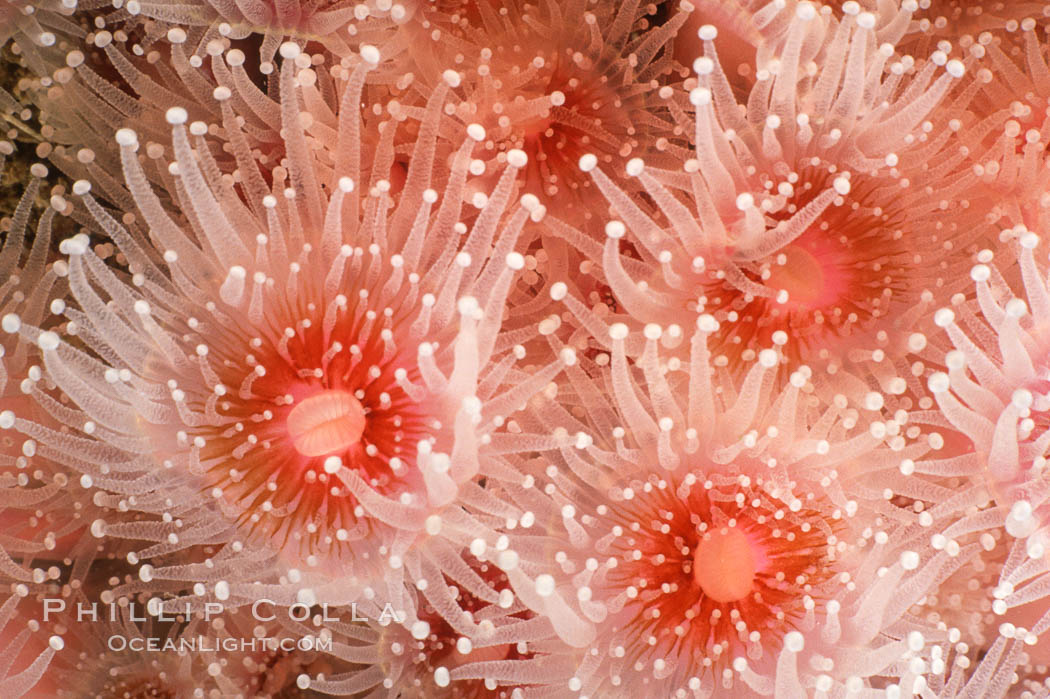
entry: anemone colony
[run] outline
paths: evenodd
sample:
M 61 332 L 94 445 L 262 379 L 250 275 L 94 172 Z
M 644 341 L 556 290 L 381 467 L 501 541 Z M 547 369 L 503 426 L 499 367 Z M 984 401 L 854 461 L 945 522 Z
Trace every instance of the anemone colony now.
M 0 338 L 0 697 L 75 697 L 1050 697 L 1050 248 L 1050 5 L 1027 0 L 768 0 L 374 0 L 358 3 L 285 0 L 2 0 Z

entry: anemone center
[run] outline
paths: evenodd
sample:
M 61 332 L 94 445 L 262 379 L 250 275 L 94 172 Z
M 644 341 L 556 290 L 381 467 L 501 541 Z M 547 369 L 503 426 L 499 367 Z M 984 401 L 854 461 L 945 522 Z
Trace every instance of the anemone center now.
M 705 595 L 720 603 L 734 602 L 745 598 L 752 592 L 756 570 L 756 558 L 751 543 L 743 532 L 736 528 L 726 528 L 709 532 L 697 545 L 694 556 L 693 576 Z
M 365 412 L 361 403 L 350 392 L 339 390 L 326 390 L 307 398 L 296 405 L 288 415 L 286 423 L 295 449 L 304 456 L 313 457 L 334 454 L 345 450 L 359 441 L 365 428 Z
M 788 291 L 788 305 L 811 307 L 818 306 L 826 290 L 824 268 L 813 252 L 800 245 L 794 244 L 786 247 L 782 252 L 786 259 L 783 264 L 773 264 L 770 272 L 770 276 L 766 283 L 771 288 Z

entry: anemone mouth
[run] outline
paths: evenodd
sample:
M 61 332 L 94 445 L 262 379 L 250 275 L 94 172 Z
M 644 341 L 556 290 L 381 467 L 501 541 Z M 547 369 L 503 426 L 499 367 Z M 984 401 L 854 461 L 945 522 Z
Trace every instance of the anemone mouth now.
M 552 197 L 565 189 L 576 191 L 588 182 L 576 166 L 580 156 L 595 149 L 608 155 L 628 156 L 640 147 L 638 131 L 622 111 L 631 109 L 629 90 L 619 90 L 608 75 L 588 75 L 588 71 L 597 71 L 598 67 L 574 62 L 570 49 L 563 49 L 562 53 L 555 53 L 548 58 L 551 68 L 541 81 L 543 93 L 549 95 L 556 92 L 564 96 L 564 102 L 553 106 L 547 115 L 526 121 L 519 126 L 522 148 L 530 157 L 530 166 L 526 173 L 526 183 Z
M 390 350 L 380 338 L 349 326 L 334 328 L 327 344 L 318 333 L 307 331 L 286 344 L 287 336 L 258 348 L 256 367 L 265 367 L 265 374 L 252 381 L 250 389 L 215 407 L 220 416 L 235 420 L 233 427 L 209 438 L 200 458 L 211 465 L 208 472 L 211 485 L 245 509 L 243 516 L 253 528 L 257 526 L 280 538 L 283 545 L 291 533 L 308 534 L 308 549 L 331 546 L 331 536 L 354 538 L 360 520 L 357 501 L 332 468 L 345 467 L 358 473 L 374 489 L 385 494 L 412 487 L 408 466 L 414 459 L 414 445 L 426 436 L 426 410 L 407 395 L 394 376 L 399 368 L 415 376 L 414 364 L 402 355 L 387 356 Z
M 718 603 L 729 603 L 745 600 L 752 594 L 758 567 L 757 559 L 764 554 L 742 530 L 736 527 L 724 527 L 706 532 L 700 539 L 695 548 L 693 564 L 693 577 L 703 594 Z
M 314 394 L 297 403 L 288 414 L 286 422 L 290 438 L 296 450 L 306 458 L 335 455 L 345 452 L 360 441 L 366 425 L 364 408 L 354 395 L 348 391 L 327 389 Z
M 785 247 L 768 267 L 768 276 L 763 274 L 766 286 L 787 293 L 787 301 L 782 304 L 787 312 L 803 314 L 833 308 L 840 303 L 844 294 L 848 293 L 851 281 L 845 251 L 822 237 L 819 232 L 807 231 L 799 239 Z
M 809 503 L 803 504 L 761 480 L 692 471 L 672 483 L 655 477 L 620 490 L 622 498 L 615 508 L 612 550 L 618 561 L 608 580 L 616 594 L 626 593 L 624 630 L 636 637 L 632 647 L 653 647 L 655 652 L 676 653 L 697 664 L 716 657 L 732 657 L 727 651 L 755 652 L 773 646 L 794 627 L 809 605 L 820 602 L 822 585 L 834 576 L 833 559 L 829 546 L 833 530 L 829 519 Z

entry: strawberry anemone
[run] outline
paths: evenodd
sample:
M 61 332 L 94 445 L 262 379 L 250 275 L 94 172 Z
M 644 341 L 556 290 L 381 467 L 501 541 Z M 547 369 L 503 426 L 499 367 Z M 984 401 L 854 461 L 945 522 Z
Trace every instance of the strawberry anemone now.
M 1012 287 L 996 267 L 991 251 L 982 251 L 971 273 L 975 293 L 953 297 L 953 305 L 936 311 L 933 321 L 947 337 L 944 371 L 932 373 L 927 382 L 943 419 L 972 443 L 973 452 L 954 459 L 951 471 L 968 477 L 969 501 L 991 501 L 987 511 L 967 515 L 946 533 L 1004 529 L 1001 560 L 992 611 L 1007 618 L 1034 604 L 1047 608 L 1046 584 L 1050 577 L 1050 483 L 1045 470 L 1050 446 L 1050 372 L 1046 318 L 1050 316 L 1045 265 L 1037 262 L 1035 251 L 1040 248 L 1040 237 L 1020 226 L 1004 232 L 1004 242 L 1014 241 L 1021 279 L 1019 287 Z M 1037 624 L 1036 636 L 1045 632 L 1045 622 Z
M 56 456 L 30 436 L 13 433 L 15 410 L 31 415 L 38 421 L 54 426 L 61 424 L 28 397 L 42 376 L 31 346 L 5 334 L 0 345 L 0 495 L 0 526 L 4 530 L 0 561 L 8 593 L 0 607 L 0 650 L 6 659 L 0 672 L 0 691 L 6 696 L 22 696 L 35 686 L 39 692 L 55 691 L 56 685 L 46 675 L 57 652 L 65 648 L 66 619 L 42 624 L 40 597 L 55 593 L 53 582 L 67 575 L 75 559 L 82 568 L 85 563 L 83 536 L 92 510 L 90 501 L 78 497 L 75 477 Z M 48 263 L 52 229 L 63 224 L 61 215 L 69 212 L 67 201 L 59 194 L 53 195 L 34 226 L 30 222 L 47 170 L 41 163 L 29 167 L 30 179 L 11 216 L 2 220 L 4 238 L 0 253 L 0 311 L 6 317 L 17 312 L 40 323 L 47 314 L 49 296 L 63 293 L 65 268 L 61 262 Z M 6 157 L 14 151 L 9 142 L 0 141 L 0 177 L 3 173 Z
M 604 326 L 607 350 L 593 357 L 584 352 L 555 389 L 536 397 L 526 412 L 515 417 L 515 438 L 547 446 L 539 458 L 516 461 L 525 481 L 494 473 L 487 481 L 490 491 L 525 511 L 517 517 L 539 531 L 507 532 L 508 550 L 478 548 L 506 573 L 514 595 L 551 620 L 560 639 L 583 652 L 568 689 L 589 696 L 640 691 L 663 696 L 722 687 L 765 694 L 776 686 L 792 696 L 815 684 L 824 691 L 858 682 L 878 683 L 890 664 L 908 651 L 886 628 L 927 591 L 946 560 L 923 561 L 916 550 L 925 534 L 914 525 L 916 515 L 885 505 L 886 487 L 907 486 L 885 478 L 878 489 L 860 485 L 864 474 L 925 453 L 905 443 L 892 420 L 861 424 L 845 402 L 825 406 L 813 395 L 808 366 L 795 370 L 783 390 L 774 382 L 781 356 L 772 348 L 763 349 L 739 381 L 714 365 L 709 346 L 720 324 L 706 313 L 688 339 L 651 323 L 637 336 L 622 322 Z M 582 304 L 557 283 L 551 294 L 581 320 L 567 335 L 573 343 L 602 332 L 604 322 L 577 311 Z M 868 664 L 858 680 L 849 655 L 874 642 L 886 664 Z M 688 341 L 688 359 L 661 355 L 660 346 Z M 557 349 L 564 334 L 551 330 L 547 338 Z M 888 575 L 873 577 L 880 565 Z
M 610 607 L 623 609 L 613 617 L 623 644 L 635 656 L 639 647 L 648 647 L 644 657 L 631 658 L 636 665 L 651 665 L 654 680 L 714 667 L 720 672 L 733 658 L 759 658 L 800 641 L 798 629 L 806 614 L 825 607 L 824 586 L 836 574 L 833 520 L 814 503 L 802 504 L 763 481 L 686 468 L 667 480 L 656 474 L 646 480 L 633 480 L 611 491 L 612 498 L 602 523 L 610 528 L 598 551 L 616 561 L 597 596 L 614 595 Z M 608 679 L 614 687 L 627 679 L 613 674 Z
M 65 639 L 67 644 L 51 667 L 45 680 L 53 683 L 53 689 L 36 688 L 41 693 L 29 693 L 29 697 L 46 696 L 67 699 L 74 697 L 121 697 L 125 699 L 174 699 L 178 697 L 217 696 L 247 689 L 233 684 L 231 675 L 236 669 L 217 662 L 214 654 L 206 649 L 207 642 L 200 642 L 200 624 L 164 624 L 148 617 L 142 600 L 136 598 L 118 611 L 103 605 L 97 609 L 97 621 L 87 611 L 80 620 L 81 612 L 68 612 L 68 622 L 73 625 Z M 195 652 L 177 651 L 183 642 Z M 90 605 L 84 605 L 82 609 L 91 610 Z
M 708 312 L 727 324 L 721 351 L 737 357 L 787 337 L 792 362 L 833 360 L 847 347 L 855 346 L 850 340 L 882 324 L 881 317 L 915 302 L 914 286 L 929 281 L 920 273 L 922 259 L 904 233 L 908 215 L 897 182 L 856 178 L 860 181 L 833 180 L 832 188 L 840 195 L 792 241 L 765 256 L 746 262 L 739 256 L 738 271 L 710 270 L 689 310 Z M 798 174 L 798 193 L 790 198 L 783 212 L 770 218 L 778 222 L 789 220 L 793 212 L 802 210 L 826 189 L 833 173 L 815 167 Z M 867 339 L 875 347 L 876 338 Z
M 475 124 L 482 136 L 477 168 L 482 171 L 495 156 L 515 148 L 524 150 L 530 158 L 525 177 L 529 189 L 544 197 L 544 203 L 557 209 L 555 215 L 568 216 L 561 206 L 588 205 L 589 182 L 574 165 L 583 152 L 596 152 L 604 163 L 653 148 L 671 151 L 687 142 L 682 129 L 684 112 L 669 85 L 679 79 L 669 44 L 687 16 L 679 11 L 662 25 L 654 26 L 649 15 L 653 8 L 636 2 L 562 5 L 546 0 L 537 3 L 517 2 L 502 5 L 484 0 L 472 5 L 455 33 L 461 41 L 448 44 L 463 78 L 447 111 L 465 124 Z
M 112 696 L 127 699 L 174 699 L 181 696 L 193 696 L 193 692 L 211 685 L 212 691 L 219 692 L 218 685 L 207 666 L 194 667 L 188 662 L 179 662 L 170 654 L 156 654 L 159 658 L 146 660 L 130 651 L 122 654 L 103 653 L 98 657 L 85 658 L 64 672 L 56 670 L 54 674 L 59 680 L 65 675 L 69 683 L 75 678 L 79 688 L 73 692 L 64 687 L 51 696 L 60 697 L 84 696 L 84 692 L 92 692 L 87 696 Z M 146 638 L 135 638 L 136 641 L 147 642 Z
M 300 48 L 286 42 L 280 80 L 286 159 L 271 187 L 263 179 L 245 142 L 232 133 L 230 146 L 241 164 L 238 180 L 222 174 L 205 139 L 207 127 L 176 106 L 166 112 L 176 159 L 169 169 L 174 182 L 164 196 L 181 203 L 181 214 L 169 213 L 143 171 L 137 134 L 128 128 L 116 132 L 126 184 L 153 239 L 137 227 L 137 215 L 118 223 L 92 198 L 87 181 L 78 181 L 74 190 L 99 227 L 119 242 L 130 263 L 130 275 L 111 268 L 89 250 L 83 234 L 64 241 L 75 305 L 64 309 L 75 344 L 9 314 L 3 325 L 41 347 L 48 376 L 82 412 L 84 420 L 136 454 L 127 470 L 173 469 L 191 479 L 249 536 L 297 561 L 333 570 L 354 561 L 404 553 L 429 512 L 454 500 L 458 486 L 478 473 L 481 411 L 478 385 L 496 343 L 504 298 L 524 260 L 514 249 L 516 237 L 536 206 L 534 196 L 505 216 L 527 156 L 516 150 L 506 155 L 507 166 L 469 229 L 459 222 L 473 137 L 464 136 L 444 191 L 430 189 L 438 119 L 447 84 L 432 94 L 406 184 L 394 199 L 380 172 L 365 186 L 360 163 L 374 155 L 360 138 L 358 109 L 364 75 L 378 62 L 370 53 L 342 74 L 343 112 L 332 148 L 310 148 L 298 108 L 299 91 L 311 83 L 295 79 Z M 500 412 L 549 381 L 571 357 L 568 353 L 503 394 L 498 375 L 480 395 L 500 396 L 493 408 Z M 393 551 L 388 538 L 396 529 L 403 531 Z M 219 89 L 214 97 L 223 103 L 232 93 Z
M 10 534 L 4 546 L 18 561 L 4 555 L 4 572 L 8 579 L 9 595 L 0 606 L 0 647 L 4 654 L 4 662 L 0 671 L 0 687 L 6 696 L 50 697 L 67 696 L 70 675 L 82 668 L 81 661 L 95 654 L 104 654 L 103 645 L 109 635 L 129 631 L 123 624 L 128 617 L 111 618 L 112 612 L 93 607 L 116 583 L 124 561 L 111 557 L 116 548 L 101 545 L 86 532 L 77 540 L 62 540 L 38 553 L 28 554 Z M 17 502 L 17 493 L 7 493 L 10 500 Z
M 975 527 L 981 518 L 986 522 L 998 518 L 995 501 L 988 501 L 968 513 L 943 520 L 943 529 L 931 539 L 934 547 L 948 549 L 965 563 L 910 611 L 926 623 L 948 632 L 948 637 L 931 668 L 930 687 L 962 687 L 967 684 L 995 694 L 1003 694 L 1012 683 L 1032 690 L 1045 678 L 1050 656 L 1046 630 L 1050 620 L 1050 601 L 1043 597 L 1022 601 L 1014 599 L 1008 607 L 1003 598 L 1012 596 L 1012 580 L 1023 580 L 1023 569 L 1040 562 L 1022 553 L 1002 526 Z
M 779 72 L 761 71 L 745 107 L 738 104 L 714 48 L 718 30 L 708 25 L 700 30 L 707 53 L 695 63 L 698 84 L 689 94 L 696 111 L 696 149 L 671 170 L 639 158 L 628 161 L 625 171 L 658 206 L 655 216 L 644 211 L 589 153 L 579 163 L 608 201 L 616 220 L 608 225 L 605 249 L 585 250 L 602 269 L 606 282 L 631 318 L 687 329 L 699 314 L 710 313 L 723 325 L 716 346 L 737 367 L 773 342 L 785 345 L 784 353 L 794 365 L 805 363 L 835 371 L 846 363 L 879 364 L 884 354 L 897 348 L 929 292 L 939 293 L 954 280 L 950 251 L 970 246 L 983 230 L 962 200 L 958 216 L 945 218 L 942 213 L 974 177 L 963 168 L 963 156 L 952 147 L 953 131 L 931 135 L 922 124 L 964 69 L 941 53 L 916 72 L 907 57 L 891 62 L 893 47 L 887 43 L 870 51 L 876 19 L 853 5 L 840 22 L 831 24 L 808 3 L 798 3 L 784 38 Z M 826 34 L 822 48 L 829 56 L 810 80 L 801 61 L 808 39 Z M 891 381 L 897 368 L 864 366 Z M 631 254 L 621 250 L 621 240 L 630 232 Z
M 684 65 L 692 65 L 695 59 L 706 51 L 710 56 L 710 46 L 705 49 L 702 29 L 706 26 L 716 26 L 719 32 L 719 54 L 721 62 L 728 69 L 727 78 L 739 100 L 745 100 L 761 70 L 771 68 L 780 57 L 786 36 L 791 26 L 791 17 L 807 0 L 786 0 L 772 4 L 761 0 L 690 0 L 691 11 L 688 20 L 675 40 L 675 58 Z M 898 44 L 913 25 L 912 19 L 919 8 L 917 2 L 901 2 L 899 7 L 883 6 L 874 11 L 876 39 L 881 43 Z M 863 10 L 872 10 L 871 3 L 848 0 L 840 4 L 819 6 L 818 12 L 829 21 L 831 30 L 845 18 L 856 16 Z M 823 38 L 818 33 L 809 38 L 802 49 L 803 60 L 821 60 Z M 923 50 L 924 55 L 933 50 Z
M 165 119 L 166 108 L 177 103 L 186 109 L 191 120 L 205 121 L 212 135 L 234 132 L 226 127 L 226 119 L 237 119 L 239 132 L 258 153 L 257 167 L 270 170 L 285 156 L 280 131 L 280 103 L 258 87 L 261 77 L 241 50 L 233 47 L 229 38 L 217 36 L 205 43 L 198 55 L 192 34 L 179 25 L 157 34 L 130 32 L 98 22 L 102 25 L 65 53 L 64 59 L 39 78 L 40 88 L 30 93 L 40 109 L 41 130 L 50 160 L 71 180 L 90 179 L 97 195 L 129 206 L 132 200 L 119 174 L 121 170 L 119 149 L 114 148 L 113 132 L 133 122 L 145 151 L 158 167 L 145 166 L 150 179 L 162 185 L 171 155 L 169 126 Z M 212 96 L 219 86 L 230 92 L 224 106 Z M 233 163 L 225 151 L 214 154 L 225 169 Z
M 939 309 L 933 316 L 934 324 L 947 335 L 949 351 L 944 356 L 945 371 L 929 375 L 928 386 L 945 420 L 972 442 L 981 467 L 973 477 L 988 484 L 1008 506 L 1015 500 L 1029 498 L 1042 503 L 1042 471 L 1050 438 L 1050 422 L 1045 415 L 1050 406 L 1048 353 L 1045 320 L 1047 294 L 1045 276 L 1033 253 L 1041 241 L 1037 235 L 1022 228 L 1009 230 L 1007 238 L 1015 240 L 1025 296 L 1019 298 L 993 265 L 992 251 L 983 250 L 971 272 L 975 294 L 954 296 L 952 306 Z

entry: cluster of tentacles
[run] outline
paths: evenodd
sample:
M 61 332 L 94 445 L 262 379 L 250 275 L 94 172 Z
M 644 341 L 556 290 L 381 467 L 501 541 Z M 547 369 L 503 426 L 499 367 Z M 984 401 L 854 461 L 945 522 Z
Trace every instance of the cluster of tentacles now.
M 1050 241 L 1050 5 L 1028 1 L 606 0 L 0 0 L 0 661 L 0 697 L 776 697 L 1050 697 Z

